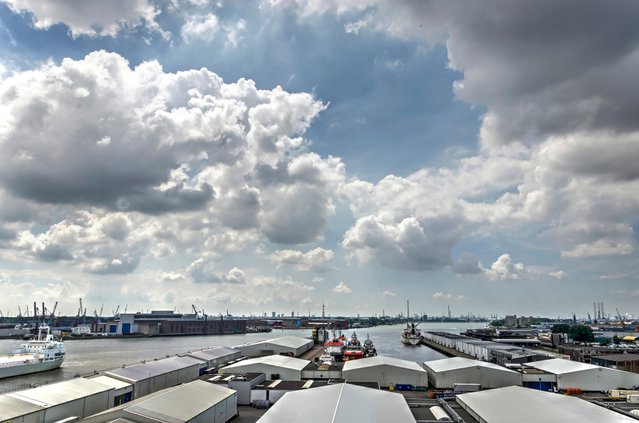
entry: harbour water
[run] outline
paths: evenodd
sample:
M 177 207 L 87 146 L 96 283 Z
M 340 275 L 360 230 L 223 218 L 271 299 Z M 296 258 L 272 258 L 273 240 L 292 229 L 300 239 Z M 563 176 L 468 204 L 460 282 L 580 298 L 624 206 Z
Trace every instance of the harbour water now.
M 250 342 L 284 336 L 293 336 L 310 337 L 310 330 L 275 330 L 269 333 L 257 333 L 230 335 L 192 336 L 143 338 L 96 338 L 65 341 L 66 358 L 61 368 L 56 370 L 0 380 L 0 393 L 36 386 L 132 364 L 195 350 L 220 346 L 235 346 Z M 400 335 L 403 325 L 392 325 L 343 331 L 348 337 L 355 330 L 362 341 L 368 334 L 374 343 L 378 354 L 418 362 L 433 360 L 444 358 L 442 354 L 426 346 L 408 346 L 400 342 Z M 485 327 L 485 323 L 421 323 L 420 328 L 424 331 L 430 330 L 459 333 L 471 328 Z M 0 340 L 0 351 L 5 353 L 17 347 L 23 341 L 13 340 Z

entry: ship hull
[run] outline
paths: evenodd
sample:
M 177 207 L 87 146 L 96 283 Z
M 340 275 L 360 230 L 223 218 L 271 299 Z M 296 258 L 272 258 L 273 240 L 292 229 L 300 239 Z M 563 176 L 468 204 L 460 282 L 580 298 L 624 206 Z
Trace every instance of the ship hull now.
M 60 358 L 59 360 L 55 360 L 31 363 L 22 363 L 14 365 L 0 367 L 0 378 L 6 378 L 47 371 L 59 368 L 64 360 Z
M 421 339 L 418 337 L 412 337 L 403 336 L 402 334 L 401 340 L 404 344 L 409 345 L 416 345 L 420 344 Z

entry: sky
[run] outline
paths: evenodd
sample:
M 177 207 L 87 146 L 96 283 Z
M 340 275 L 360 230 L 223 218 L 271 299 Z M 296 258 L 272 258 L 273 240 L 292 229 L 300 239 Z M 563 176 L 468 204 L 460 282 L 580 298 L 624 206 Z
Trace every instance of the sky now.
M 163 310 L 190 312 L 193 306 L 209 314 L 320 314 L 324 303 L 327 315 L 395 315 L 406 312 L 431 315 L 481 315 L 588 316 L 595 302 L 603 302 L 607 313 L 639 316 L 639 24 L 639 1 L 547 0 L 416 1 L 400 0 L 252 0 L 239 2 L 195 0 L 0 0 L 0 312 L 12 316 L 36 302 L 75 316 L 80 298 L 89 312 Z

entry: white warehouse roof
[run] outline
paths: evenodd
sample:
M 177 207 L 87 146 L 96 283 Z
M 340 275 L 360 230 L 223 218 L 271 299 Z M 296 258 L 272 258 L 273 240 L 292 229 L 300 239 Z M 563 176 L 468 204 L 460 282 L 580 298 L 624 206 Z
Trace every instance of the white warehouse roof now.
M 238 355 L 242 352 L 240 350 L 228 347 L 216 347 L 214 348 L 188 352 L 188 355 L 206 361 L 214 360 L 234 355 Z
M 156 419 L 160 415 L 165 421 L 180 422 L 187 422 L 203 413 L 215 405 L 236 394 L 236 391 L 207 382 L 198 380 L 169 389 L 156 396 L 148 399 L 145 397 L 140 398 L 136 403 L 124 408 L 126 413 Z
M 149 361 L 142 363 L 108 371 L 105 375 L 115 375 L 133 382 L 144 380 L 156 376 L 187 368 L 196 365 L 204 365 L 203 361 L 192 357 L 184 356 L 174 356 L 157 360 Z
M 506 368 L 493 363 L 486 362 L 478 360 L 459 357 L 452 358 L 447 358 L 424 362 L 423 365 L 435 372 L 443 372 L 475 367 L 480 367 L 513 373 L 515 372 Z
M 312 340 L 300 337 L 288 336 L 281 337 L 262 341 L 259 341 L 249 345 L 273 344 L 278 345 L 285 347 L 297 349 L 306 345 L 310 342 L 312 342 Z
M 482 388 L 497 388 L 507 386 L 522 384 L 522 378 L 519 373 L 495 364 L 478 360 L 456 357 L 424 362 L 423 365 L 429 375 L 429 382 L 437 388 L 454 388 L 456 383 L 471 383 L 480 384 Z
M 241 361 L 225 367 L 221 369 L 226 373 L 233 373 L 235 369 L 240 369 L 249 366 L 259 364 L 274 366 L 301 371 L 311 361 L 297 358 L 280 355 L 273 355 L 269 356 L 259 357 Z
M 376 356 L 357 360 L 348 361 L 344 363 L 343 371 L 353 370 L 383 365 L 387 366 L 398 367 L 419 372 L 424 372 L 424 369 L 415 362 L 384 356 Z
M 133 386 L 131 384 L 108 376 L 102 375 L 100 376 L 88 378 L 91 380 L 100 383 L 116 390 L 127 388 Z
M 22 416 L 44 410 L 44 406 L 38 405 L 5 395 L 1 395 L 0 398 L 0 421 L 4 422 L 12 420 Z
M 355 422 L 380 423 L 392 422 L 397 423 L 409 422 L 413 423 L 416 421 L 402 395 L 349 384 L 336 384 L 299 391 L 288 392 L 270 409 L 259 419 L 257 423 L 303 422 L 326 423 L 351 423 Z
M 545 360 L 528 363 L 526 363 L 526 366 L 531 367 L 550 373 L 558 375 L 580 371 L 595 370 L 601 368 L 600 366 L 584 363 L 563 359 L 548 359 L 550 360 Z
M 47 406 L 53 406 L 84 398 L 93 395 L 111 390 L 112 388 L 104 384 L 85 378 L 77 378 L 66 381 L 47 385 L 13 393 L 7 394 L 9 396 L 36 404 Z
M 589 423 L 595 422 L 618 423 L 636 423 L 636 420 L 578 398 L 574 397 L 515 386 L 457 395 L 456 401 L 478 421 L 494 423 L 527 423 L 550 422 Z

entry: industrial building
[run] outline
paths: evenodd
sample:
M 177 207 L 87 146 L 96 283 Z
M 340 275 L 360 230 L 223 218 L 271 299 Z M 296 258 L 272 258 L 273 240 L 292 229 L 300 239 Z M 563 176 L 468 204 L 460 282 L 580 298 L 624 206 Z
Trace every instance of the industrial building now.
M 431 385 L 438 389 L 453 389 L 456 384 L 479 384 L 482 389 L 491 388 L 496 388 L 514 385 L 522 385 L 522 380 L 521 375 L 517 372 L 495 364 L 466 358 L 456 357 L 425 362 L 424 361 L 423 366 L 428 375 L 428 380 Z
M 589 364 L 560 359 L 551 359 L 525 364 L 522 368 L 533 368 L 554 376 L 554 383 L 558 389 L 575 388 L 579 388 L 585 391 L 597 391 L 624 388 L 631 388 L 639 384 L 639 374 L 627 372 Z
M 342 371 L 344 364 L 343 362 L 338 362 L 328 363 L 317 361 L 312 361 L 302 370 L 302 379 L 316 379 L 320 380 L 335 379 L 342 379 Z
M 244 373 L 240 374 L 217 375 L 206 378 L 205 380 L 227 388 L 232 389 L 237 392 L 237 405 L 250 405 L 252 402 L 252 391 L 254 387 L 265 382 L 265 374 L 261 373 Z
M 457 395 L 456 402 L 479 422 L 502 423 L 511 423 L 515 421 L 521 423 L 556 422 L 585 423 L 599 422 L 614 423 L 636 423 L 635 419 L 575 397 L 536 390 L 515 386 Z
M 217 347 L 196 351 L 189 351 L 186 355 L 206 362 L 207 369 L 216 369 L 228 363 L 241 357 L 241 351 L 237 349 L 226 347 Z
M 373 422 L 415 423 L 415 420 L 405 400 L 400 394 L 382 391 L 354 385 L 341 383 L 310 389 L 306 389 L 287 393 L 259 419 L 257 423 L 275 423 L 295 421 L 297 422 L 332 423 Z
M 423 332 L 422 335 L 425 340 L 433 344 L 439 345 L 449 349 L 455 350 L 462 354 L 481 360 L 503 365 L 509 363 L 524 363 L 551 358 L 550 354 L 543 352 L 515 346 L 507 343 L 490 341 L 473 338 L 461 335 L 443 332 Z M 521 344 L 529 344 L 526 339 L 518 338 L 517 339 L 505 340 Z M 534 346 L 540 343 L 536 340 L 529 342 Z
M 274 404 L 286 394 L 290 392 L 325 386 L 329 383 L 326 381 L 316 381 L 312 380 L 304 381 L 290 381 L 276 380 L 274 381 L 267 381 L 253 388 L 251 392 L 251 403 L 255 405 L 263 404 L 264 405 L 270 405 Z
M 301 380 L 302 376 L 302 371 L 308 364 L 310 360 L 306 360 L 280 355 L 273 355 L 243 360 L 225 367 L 219 370 L 220 374 L 241 373 L 264 373 L 267 379 L 274 380 L 278 379 L 287 380 Z
M 189 383 L 162 390 L 120 406 L 92 416 L 82 421 L 86 423 L 128 422 L 137 423 L 159 422 L 164 423 L 225 423 L 237 415 L 237 397 L 235 391 L 204 381 L 197 380 Z
M 130 401 L 133 399 L 133 384 L 119 380 L 108 376 L 101 375 L 99 376 L 91 377 L 90 380 L 98 382 L 113 389 L 109 393 L 109 399 L 107 408 L 114 407 Z
M 136 399 L 159 390 L 197 379 L 202 371 L 207 367 L 205 362 L 196 358 L 185 356 L 174 356 L 158 360 L 150 361 L 120 368 L 105 372 L 107 376 L 129 383 L 133 384 L 133 399 Z
M 392 385 L 404 385 L 421 386 L 426 387 L 428 384 L 428 375 L 424 369 L 414 362 L 383 356 L 377 356 L 373 357 L 345 362 L 342 372 L 342 377 L 349 382 L 378 382 L 381 387 L 389 387 Z
M 44 422 L 45 408 L 43 405 L 36 404 L 5 395 L 0 395 L 0 422 L 23 423 L 35 423 Z
M 80 419 L 107 409 L 109 405 L 110 392 L 113 388 L 93 380 L 82 378 L 70 380 L 12 393 L 5 394 L 1 404 L 6 403 L 12 414 L 16 414 L 19 408 L 23 408 L 23 414 L 12 419 L 7 418 L 2 420 L 49 423 L 58 421 L 72 416 Z M 7 398 L 18 400 L 42 408 L 40 412 L 34 407 L 22 405 Z M 4 408 L 1 408 L 0 415 L 4 414 Z
M 243 345 L 237 347 L 245 357 L 255 357 L 266 356 L 276 354 L 281 354 L 298 357 L 313 348 L 314 344 L 313 340 L 305 338 L 290 336 L 285 336 L 279 338 L 271 339 Z
M 149 313 L 121 313 L 114 321 L 99 323 L 95 323 L 93 328 L 95 332 L 102 332 L 112 335 L 118 335 L 141 334 L 150 336 L 167 335 L 199 335 L 245 333 L 247 320 L 243 319 L 227 319 L 208 316 L 198 318 L 194 315 L 177 314 L 170 311 L 153 311 Z
M 591 364 L 634 373 L 639 373 L 639 354 L 609 354 L 611 355 L 593 356 L 591 358 Z

